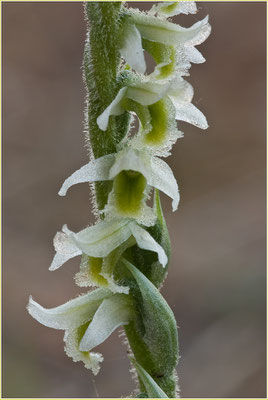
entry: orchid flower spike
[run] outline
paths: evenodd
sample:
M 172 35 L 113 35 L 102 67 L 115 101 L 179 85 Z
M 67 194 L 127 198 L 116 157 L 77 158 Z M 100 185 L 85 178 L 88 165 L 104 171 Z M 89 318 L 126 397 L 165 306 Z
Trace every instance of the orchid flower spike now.
M 127 8 L 123 2 L 98 2 L 86 1 L 85 6 L 85 16 L 89 23 L 83 62 L 83 76 L 87 91 L 85 119 L 86 138 L 92 160 L 76 171 L 65 180 L 59 192 L 59 196 L 65 196 L 70 187 L 79 183 L 95 183 L 91 186 L 99 219 L 95 224 L 75 233 L 65 225 L 54 237 L 55 255 L 48 270 L 55 271 L 72 258 L 80 257 L 80 268 L 74 278 L 79 287 L 94 289 L 55 308 L 44 308 L 30 297 L 27 308 L 31 316 L 43 325 L 64 331 L 65 353 L 76 362 L 80 361 L 96 375 L 99 371 L 103 356 L 91 351 L 103 342 L 119 327 L 123 326 L 133 354 L 132 363 L 137 370 L 142 393 L 137 397 L 177 398 L 176 367 L 179 359 L 177 325 L 172 311 L 159 291 L 167 274 L 167 267 L 171 251 L 169 233 L 162 209 L 159 190 L 171 198 L 173 212 L 178 208 L 180 197 L 178 185 L 171 169 L 162 158 L 170 155 L 171 148 L 183 134 L 177 127 L 177 121 L 183 121 L 205 130 L 208 126 L 205 116 L 192 103 L 194 93 L 192 85 L 184 79 L 192 63 L 200 63 L 206 61 L 195 47 L 203 42 L 209 35 L 211 30 L 207 17 L 187 28 L 172 23 L 169 18 L 178 14 L 194 14 L 197 10 L 194 2 L 186 1 L 156 3 L 148 13 Z M 156 64 L 154 71 L 146 76 L 145 50 L 152 56 Z M 133 113 L 137 116 L 139 124 L 137 133 L 132 132 Z M 153 207 L 148 205 L 152 191 L 154 195 Z

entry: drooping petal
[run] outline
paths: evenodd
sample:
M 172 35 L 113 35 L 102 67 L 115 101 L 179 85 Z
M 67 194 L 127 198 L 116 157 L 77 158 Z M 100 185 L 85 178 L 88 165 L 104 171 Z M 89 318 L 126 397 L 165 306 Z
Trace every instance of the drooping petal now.
M 30 315 L 43 325 L 56 329 L 74 329 L 85 323 L 93 318 L 94 314 L 104 299 L 110 296 L 111 292 L 105 289 L 96 289 L 96 290 L 80 296 L 74 299 L 69 301 L 64 304 L 54 308 L 46 309 L 36 302 L 30 296 L 27 308 Z
M 74 363 L 75 362 L 83 361 L 85 368 L 86 368 L 92 371 L 95 376 L 99 372 L 100 366 L 99 364 L 103 361 L 103 356 L 99 353 L 83 352 L 79 350 L 79 346 L 82 336 L 84 333 L 85 325 L 73 330 L 67 330 L 64 335 L 65 349 L 66 354 L 73 359 Z
M 112 165 L 115 159 L 115 154 L 108 154 L 94 160 L 83 166 L 72 174 L 71 176 L 66 179 L 61 188 L 58 194 L 61 196 L 65 196 L 67 191 L 71 186 L 75 184 L 87 182 L 103 181 L 109 179 L 109 172 Z
M 82 351 L 88 351 L 102 343 L 109 336 L 110 336 L 113 331 L 120 326 L 128 324 L 133 314 L 133 310 L 132 305 L 130 301 L 130 297 L 126 295 L 122 294 L 116 294 L 109 299 L 105 299 L 100 306 L 94 316 L 93 320 L 89 325 L 80 343 L 79 349 Z
M 103 257 L 107 256 L 110 252 L 119 246 L 128 239 L 131 235 L 128 225 L 130 220 L 124 219 L 116 219 L 109 221 L 102 221 L 93 226 L 86 228 L 78 233 L 74 233 L 70 232 L 70 236 L 73 241 L 82 252 L 90 256 L 95 257 Z
M 134 24 L 125 24 L 124 35 L 124 41 L 123 45 L 120 50 L 121 54 L 126 61 L 133 69 L 142 74 L 144 74 L 146 70 L 146 65 L 143 52 L 142 41 L 141 36 Z
M 169 168 L 168 164 L 159 158 L 153 157 L 151 161 L 152 169 L 152 173 L 150 179 L 148 180 L 148 184 L 160 190 L 173 199 L 172 206 L 174 212 L 178 207 L 179 202 L 180 198 L 177 182 L 170 167 Z
M 161 263 L 163 267 L 165 267 L 168 261 L 167 255 L 166 255 L 164 250 L 163 249 L 153 238 L 147 231 L 135 223 L 130 223 L 130 228 L 132 233 L 136 240 L 138 246 L 143 249 L 152 251 L 157 253 L 158 255 L 159 262 Z
M 122 114 L 124 111 L 120 104 L 121 101 L 124 97 L 127 89 L 126 87 L 121 89 L 120 89 L 116 97 L 97 119 L 97 123 L 100 129 L 104 131 L 107 129 L 108 124 L 110 115 L 112 115 L 116 116 Z
M 73 243 L 65 232 L 58 232 L 57 233 L 54 238 L 54 246 L 56 253 L 54 257 L 50 267 L 49 268 L 50 271 L 53 271 L 57 269 L 70 259 L 82 254 L 81 250 Z M 63 227 L 63 231 L 64 231 L 65 227 Z

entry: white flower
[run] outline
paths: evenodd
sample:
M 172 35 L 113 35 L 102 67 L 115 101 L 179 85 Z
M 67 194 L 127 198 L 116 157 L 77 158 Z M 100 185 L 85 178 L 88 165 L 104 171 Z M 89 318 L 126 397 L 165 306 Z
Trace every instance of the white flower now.
M 57 269 L 70 259 L 78 255 L 85 254 L 89 256 L 99 258 L 106 257 L 114 250 L 123 244 L 132 236 L 134 237 L 137 244 L 140 248 L 158 253 L 159 262 L 165 267 L 168 260 L 164 250 L 153 238 L 148 232 L 131 219 L 124 219 L 115 219 L 107 221 L 102 221 L 77 233 L 75 233 L 69 230 L 66 225 L 63 227 L 62 232 L 58 232 L 55 237 L 54 242 L 56 253 L 49 269 L 52 271 Z
M 124 294 L 112 294 L 111 291 L 103 289 L 96 289 L 96 290 L 80 296 L 60 306 L 51 309 L 47 309 L 41 306 L 30 297 L 27 308 L 30 315 L 43 325 L 56 329 L 66 330 L 64 338 L 66 345 L 65 349 L 68 356 L 72 357 L 74 361 L 83 361 L 86 368 L 91 369 L 96 375 L 100 367 L 99 364 L 103 359 L 101 355 L 97 353 L 88 353 L 95 347 L 102 343 L 118 327 L 128 324 L 133 315 L 133 308 L 130 297 Z
M 106 130 L 107 128 L 110 115 L 118 115 L 122 113 L 126 110 L 135 110 L 140 122 L 140 129 L 137 136 L 139 136 L 134 138 L 133 146 L 142 148 L 145 145 L 153 150 L 156 155 L 165 156 L 169 155 L 169 150 L 178 138 L 183 134 L 177 130 L 175 120 L 181 120 L 192 124 L 202 129 L 207 129 L 208 125 L 205 116 L 191 103 L 194 92 L 191 84 L 186 81 L 181 77 L 177 76 L 168 81 L 156 81 L 149 78 L 143 82 L 134 83 L 127 87 L 120 89 L 116 97 L 97 119 L 97 122 L 101 130 Z M 129 99 L 136 104 L 128 103 Z
M 97 123 L 100 129 L 104 131 L 107 129 L 109 118 L 112 114 L 116 116 L 122 114 L 127 109 L 127 105 L 123 100 L 128 99 L 135 101 L 143 106 L 147 106 L 155 103 L 164 97 L 172 85 L 172 82 L 167 82 L 153 81 L 153 80 L 140 77 L 140 79 L 136 82 L 134 82 L 127 87 L 120 89 L 114 100 L 110 104 L 97 119 Z
M 211 28 L 207 17 L 188 28 L 185 28 L 164 19 L 159 19 L 152 15 L 156 12 L 162 16 L 166 17 L 182 13 L 187 14 L 196 12 L 195 2 L 173 2 L 161 3 L 157 5 L 147 14 L 139 12 L 135 10 L 130 10 L 125 26 L 124 33 L 124 42 L 122 48 L 121 54 L 129 65 L 138 72 L 145 73 L 143 49 L 148 50 L 145 46 L 144 40 L 158 44 L 168 46 L 173 46 L 178 54 L 176 63 L 181 73 L 186 74 L 192 63 L 198 63 L 206 61 L 199 51 L 193 47 L 199 45 L 205 41 L 211 32 Z M 159 61 L 162 65 L 157 65 L 156 72 L 168 62 Z M 158 53 L 165 51 L 163 46 L 159 46 Z M 180 60 L 183 54 L 184 59 Z M 172 63 L 171 59 L 168 63 Z
M 139 150 L 127 145 L 126 147 L 116 154 L 110 154 L 90 162 L 72 174 L 63 184 L 59 192 L 60 195 L 65 195 L 68 189 L 74 184 L 86 182 L 92 182 L 100 180 L 113 180 L 114 182 L 105 211 L 107 215 L 120 216 L 136 219 L 139 222 L 146 225 L 153 225 L 155 218 L 152 209 L 145 205 L 150 188 L 155 188 L 160 190 L 173 199 L 172 206 L 174 212 L 177 208 L 179 203 L 179 192 L 177 183 L 172 171 L 166 162 L 157 157 L 150 155 L 150 153 L 144 149 Z

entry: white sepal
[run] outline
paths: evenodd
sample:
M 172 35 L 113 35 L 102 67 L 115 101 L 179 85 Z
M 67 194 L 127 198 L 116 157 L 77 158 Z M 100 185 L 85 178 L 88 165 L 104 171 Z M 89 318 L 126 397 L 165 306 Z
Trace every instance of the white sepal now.
M 104 289 L 98 289 L 94 291 L 87 293 L 69 301 L 64 304 L 54 308 L 46 309 L 36 302 L 30 296 L 27 308 L 30 315 L 43 325 L 56 329 L 74 329 L 84 324 L 92 319 L 97 309 L 105 298 L 111 296 L 111 291 Z
M 165 267 L 168 261 L 167 255 L 166 254 L 162 247 L 157 243 L 149 233 L 138 225 L 134 223 L 130 223 L 130 228 L 132 233 L 136 240 L 138 247 L 155 252 L 158 254 L 158 259 L 164 268 Z
M 172 203 L 172 207 L 173 211 L 177 210 L 180 199 L 178 185 L 176 180 L 171 169 L 166 162 L 157 157 L 153 157 L 151 161 L 152 174 L 150 180 L 148 180 L 148 184 L 161 191 L 173 199 Z
M 82 254 L 81 250 L 73 243 L 66 232 L 66 225 L 64 225 L 62 229 L 63 232 L 57 232 L 54 238 L 53 242 L 56 253 L 51 264 L 49 268 L 50 271 L 53 271 L 57 269 L 70 259 L 80 255 Z
M 65 196 L 68 190 L 71 186 L 75 184 L 87 182 L 104 181 L 109 179 L 109 173 L 110 169 L 113 164 L 115 158 L 115 154 L 108 154 L 94 160 L 83 166 L 72 174 L 72 175 L 65 180 L 58 194 L 61 196 Z
M 80 351 L 88 351 L 105 341 L 107 337 L 111 335 L 114 330 L 120 326 L 128 324 L 133 314 L 133 309 L 128 296 L 123 294 L 115 294 L 110 298 L 104 300 L 99 308 L 95 314 L 93 319 L 89 325 L 80 343 L 79 347 Z
M 184 121 L 198 127 L 198 128 L 202 129 L 206 129 L 208 128 L 208 124 L 206 118 L 203 113 L 199 110 L 191 103 L 179 103 L 173 102 L 176 108 L 176 119 L 182 121 Z
M 120 104 L 121 100 L 124 98 L 127 88 L 123 88 L 121 89 L 120 89 L 116 97 L 97 119 L 97 123 L 100 129 L 104 131 L 107 129 L 108 124 L 109 120 L 109 116 L 112 115 L 117 116 L 123 113 L 124 111 Z
M 97 257 L 106 257 L 112 251 L 119 246 L 128 239 L 131 235 L 131 233 L 128 226 L 129 220 L 125 219 L 114 219 L 109 221 L 102 221 L 77 233 L 70 232 L 70 238 L 82 252 L 90 256 Z
M 120 50 L 121 55 L 125 59 L 126 63 L 130 65 L 133 69 L 142 74 L 144 74 L 146 70 L 146 65 L 143 52 L 142 41 L 141 36 L 134 24 L 126 24 L 124 32 L 124 40 L 123 45 Z
M 171 100 L 175 108 L 176 112 L 175 118 L 178 120 L 184 121 L 192 124 L 202 129 L 207 129 L 208 127 L 207 121 L 204 115 L 191 103 L 194 93 L 192 85 L 186 81 L 181 78 L 177 78 L 174 82 L 174 88 L 168 93 Z

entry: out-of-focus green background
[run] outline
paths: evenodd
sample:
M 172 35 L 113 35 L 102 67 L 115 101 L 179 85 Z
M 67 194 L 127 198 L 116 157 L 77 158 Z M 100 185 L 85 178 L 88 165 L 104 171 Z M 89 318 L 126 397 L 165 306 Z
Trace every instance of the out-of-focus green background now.
M 194 16 L 178 16 L 175 20 L 189 26 L 209 13 L 213 29 L 210 38 L 199 48 L 207 59 L 205 64 L 192 66 L 190 80 L 195 89 L 194 103 L 207 115 L 210 127 L 206 132 L 185 123 L 179 124 L 186 136 L 174 145 L 173 155 L 168 160 L 180 185 L 181 201 L 178 212 L 172 214 L 169 200 L 162 196 L 173 247 L 173 255 L 169 274 L 162 292 L 176 315 L 179 327 L 180 359 L 178 371 L 182 397 L 265 397 L 265 243 L 265 49 L 266 3 L 253 2 L 198 2 L 199 13 Z M 87 161 L 83 135 L 84 90 L 81 77 L 81 66 L 85 36 L 82 3 L 53 3 L 16 2 L 3 4 L 3 87 L 4 91 L 3 114 L 4 211 L 3 318 L 3 397 L 127 397 L 134 387 L 130 377 L 126 350 L 116 332 L 98 350 L 106 356 L 100 373 L 96 378 L 79 363 L 75 364 L 63 352 L 62 333 L 40 325 L 26 313 L 29 293 L 44 306 L 54 307 L 77 295 L 82 290 L 75 286 L 73 276 L 78 270 L 79 260 L 75 259 L 55 272 L 47 271 L 54 253 L 52 242 L 54 234 L 65 222 L 74 232 L 93 222 L 87 184 L 79 185 L 71 190 L 65 199 L 56 195 L 64 179 Z M 151 7 L 148 3 L 129 3 L 143 9 Z

